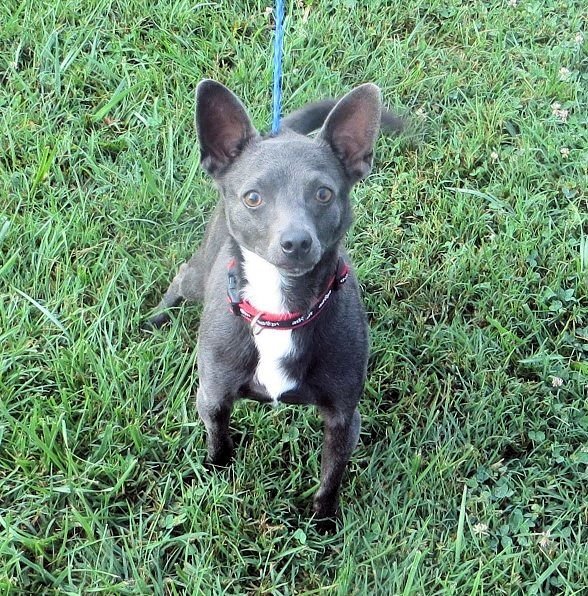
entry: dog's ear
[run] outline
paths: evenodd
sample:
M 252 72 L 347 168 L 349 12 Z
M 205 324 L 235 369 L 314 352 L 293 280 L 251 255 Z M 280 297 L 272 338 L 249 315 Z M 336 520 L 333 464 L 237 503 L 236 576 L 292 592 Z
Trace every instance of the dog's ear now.
M 348 175 L 355 180 L 365 177 L 371 169 L 373 154 L 373 149 L 381 124 L 381 94 L 379 89 L 375 84 L 367 83 L 356 88 L 343 97 L 330 112 L 319 134 L 319 138 L 329 143 L 343 164 Z
M 221 171 L 239 155 L 249 140 L 257 134 L 241 101 L 228 89 L 220 83 L 210 80 L 203 80 L 198 85 L 196 91 L 196 127 L 200 145 L 202 167 L 213 176 Z

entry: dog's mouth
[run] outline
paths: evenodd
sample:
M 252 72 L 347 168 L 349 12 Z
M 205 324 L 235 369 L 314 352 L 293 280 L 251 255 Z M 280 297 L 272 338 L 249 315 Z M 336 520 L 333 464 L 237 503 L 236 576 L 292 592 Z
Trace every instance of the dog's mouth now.
M 316 266 L 319 260 L 315 260 L 281 259 L 275 259 L 269 258 L 260 251 L 256 249 L 253 251 L 260 257 L 278 269 L 281 275 L 286 278 L 298 278 L 310 273 Z
M 296 278 L 301 277 L 313 270 L 315 265 L 309 265 L 305 266 L 299 265 L 281 264 L 283 265 L 276 265 L 281 274 L 285 277 L 294 277 Z

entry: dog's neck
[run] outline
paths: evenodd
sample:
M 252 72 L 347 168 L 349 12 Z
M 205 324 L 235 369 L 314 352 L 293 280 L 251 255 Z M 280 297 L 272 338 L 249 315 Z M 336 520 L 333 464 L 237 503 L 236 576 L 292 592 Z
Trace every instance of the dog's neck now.
M 284 275 L 278 268 L 254 253 L 234 243 L 234 257 L 240 272 L 240 280 L 241 297 L 249 302 L 258 309 L 267 312 L 277 314 L 305 312 L 310 309 L 325 290 L 337 267 L 338 257 L 338 247 L 327 252 L 315 267 L 309 272 L 301 276 L 296 277 Z

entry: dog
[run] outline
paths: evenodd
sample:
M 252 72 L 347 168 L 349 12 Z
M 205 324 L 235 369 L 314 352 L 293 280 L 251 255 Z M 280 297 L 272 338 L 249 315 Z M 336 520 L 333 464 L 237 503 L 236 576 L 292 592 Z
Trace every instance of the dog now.
M 158 307 L 161 312 L 147 321 L 150 327 L 160 327 L 170 319 L 165 310 L 184 302 L 203 301 L 198 344 L 198 370 L 197 409 L 207 431 L 207 464 L 224 467 L 232 458 L 233 446 L 228 427 L 234 401 L 243 397 L 274 403 L 316 405 L 324 423 L 320 484 L 312 503 L 317 520 L 334 520 L 338 511 L 339 492 L 343 474 L 360 435 L 359 401 L 365 382 L 369 348 L 368 326 L 357 281 L 341 243 L 353 220 L 349 194 L 355 183 L 371 172 L 375 140 L 381 128 L 388 132 L 401 132 L 403 121 L 382 108 L 380 89 L 370 82 L 357 87 L 341 99 L 315 102 L 282 119 L 280 133 L 262 136 L 255 129 L 241 101 L 228 88 L 213 80 L 202 80 L 196 90 L 196 126 L 201 152 L 201 165 L 217 185 L 221 197 L 197 253 L 180 267 Z

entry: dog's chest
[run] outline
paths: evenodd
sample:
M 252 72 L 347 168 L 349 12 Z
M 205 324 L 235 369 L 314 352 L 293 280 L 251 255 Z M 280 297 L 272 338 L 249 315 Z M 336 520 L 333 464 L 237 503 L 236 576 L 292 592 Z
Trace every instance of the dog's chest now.
M 281 394 L 296 388 L 297 382 L 289 376 L 284 368 L 284 358 L 294 355 L 295 349 L 291 330 L 280 330 L 264 329 L 253 336 L 259 357 L 254 378 L 260 385 L 264 386 L 272 400 L 277 401 Z M 258 309 L 268 312 L 278 314 L 288 312 L 284 304 L 281 275 L 276 267 L 249 251 L 243 249 L 244 265 L 244 272 L 247 279 L 247 284 L 242 291 L 242 296 Z

